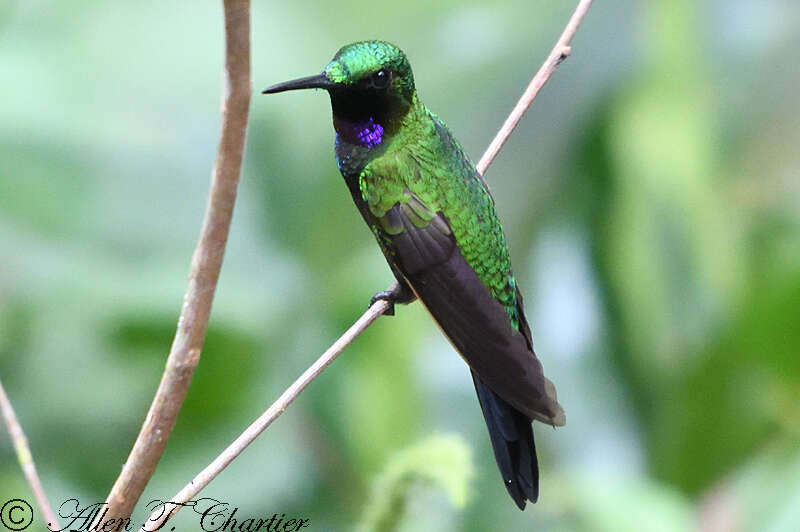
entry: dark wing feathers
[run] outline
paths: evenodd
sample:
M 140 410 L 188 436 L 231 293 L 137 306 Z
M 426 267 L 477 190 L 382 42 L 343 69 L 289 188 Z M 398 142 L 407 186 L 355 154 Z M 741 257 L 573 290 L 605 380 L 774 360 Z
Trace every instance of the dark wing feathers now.
M 442 263 L 451 255 L 455 244 L 447 226 L 448 234 L 442 233 L 440 225 L 431 223 L 426 226 L 419 228 L 409 219 L 409 212 L 411 208 L 403 204 L 397 204 L 387 214 L 390 218 L 393 226 L 401 225 L 402 231 L 392 236 L 393 246 L 401 259 L 401 267 L 403 272 L 407 274 L 416 274 L 430 267 L 430 265 Z
M 397 204 L 387 214 L 393 226 L 402 225 L 403 231 L 390 237 L 395 263 L 409 284 L 443 330 L 456 349 L 486 384 L 506 401 L 531 418 L 553 425 L 563 425 L 563 413 L 552 392 L 553 388 L 544 378 L 541 365 L 533 352 L 525 335 L 512 328 L 505 309 L 493 296 L 463 257 L 442 215 L 435 214 L 441 219 L 419 228 L 410 221 L 401 204 Z M 442 232 L 441 227 L 447 227 L 448 235 Z
M 487 425 L 495 457 L 508 492 L 520 509 L 524 509 L 526 499 L 536 503 L 538 496 L 538 465 L 530 419 L 512 407 L 485 385 L 473 371 L 472 375 L 475 387 Z
M 486 423 L 495 457 L 507 490 L 520 509 L 524 509 L 526 499 L 535 502 L 538 497 L 538 467 L 531 423 L 532 418 L 554 425 L 564 425 L 564 414 L 556 398 L 554 386 L 543 375 L 542 368 L 533 351 L 530 331 L 522 307 L 522 298 L 517 290 L 519 331 L 513 328 L 505 308 L 496 300 L 461 254 L 446 218 L 440 213 L 433 213 L 411 194 L 408 203 L 398 203 L 380 220 L 388 238 L 393 272 L 399 271 L 471 368 L 475 387 Z

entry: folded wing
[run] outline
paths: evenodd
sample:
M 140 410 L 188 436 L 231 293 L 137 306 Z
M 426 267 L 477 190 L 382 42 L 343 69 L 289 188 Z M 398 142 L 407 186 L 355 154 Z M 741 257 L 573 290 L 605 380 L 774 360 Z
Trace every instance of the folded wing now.
M 563 411 L 557 401 L 554 386 L 543 375 L 542 368 L 532 349 L 528 330 L 523 317 L 520 326 L 524 333 L 514 328 L 503 305 L 495 299 L 460 252 L 450 226 L 444 216 L 427 208 L 418 198 L 409 193 L 406 201 L 395 204 L 380 220 L 384 230 L 396 269 L 400 271 L 456 349 L 488 388 L 526 416 L 553 425 L 564 425 Z

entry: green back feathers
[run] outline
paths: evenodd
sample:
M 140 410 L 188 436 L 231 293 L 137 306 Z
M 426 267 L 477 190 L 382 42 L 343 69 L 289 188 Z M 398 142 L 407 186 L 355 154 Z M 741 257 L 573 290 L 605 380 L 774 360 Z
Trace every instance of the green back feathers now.
M 403 109 L 397 116 L 390 135 L 388 126 L 379 151 L 353 146 L 353 152 L 346 155 L 347 160 L 358 159 L 365 164 L 357 182 L 363 199 L 374 216 L 379 219 L 397 203 L 410 207 L 415 223 L 426 223 L 434 213 L 442 212 L 449 223 L 463 256 L 495 298 L 504 305 L 515 328 L 519 325 L 515 283 L 511 270 L 505 238 L 491 198 L 474 166 L 445 125 L 421 103 L 415 91 L 413 74 L 405 53 L 391 44 L 380 41 L 363 41 L 343 46 L 324 70 L 325 77 L 343 88 L 331 90 L 334 114 L 349 115 L 351 101 L 360 106 L 358 111 L 380 112 L 384 107 Z M 388 100 L 370 100 L 375 75 L 380 71 L 392 73 Z M 417 208 L 413 198 L 417 198 L 430 213 Z M 360 96 L 350 101 L 347 91 L 357 92 Z M 393 228 L 383 227 L 389 235 Z
M 362 196 L 378 219 L 396 203 L 413 203 L 415 197 L 433 213 L 442 212 L 448 221 L 459 248 L 467 262 L 491 292 L 493 297 L 503 304 L 514 327 L 518 328 L 519 321 L 516 298 L 516 285 L 512 273 L 505 237 L 491 197 L 479 177 L 476 169 L 445 125 L 415 98 L 415 103 L 405 119 L 399 134 L 392 141 L 387 151 L 366 166 L 360 180 Z

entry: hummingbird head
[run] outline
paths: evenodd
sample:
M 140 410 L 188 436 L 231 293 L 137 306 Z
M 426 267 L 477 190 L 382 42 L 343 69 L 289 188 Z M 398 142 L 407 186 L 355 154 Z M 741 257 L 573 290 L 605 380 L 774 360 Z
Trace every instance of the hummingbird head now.
M 297 89 L 320 88 L 327 90 L 331 99 L 335 129 L 347 140 L 351 140 L 368 147 L 380 144 L 384 133 L 392 134 L 413 104 L 415 90 L 413 76 L 410 65 L 404 53 L 392 44 L 380 41 L 363 41 L 344 46 L 338 51 L 322 73 L 274 85 L 264 90 L 263 95 Z

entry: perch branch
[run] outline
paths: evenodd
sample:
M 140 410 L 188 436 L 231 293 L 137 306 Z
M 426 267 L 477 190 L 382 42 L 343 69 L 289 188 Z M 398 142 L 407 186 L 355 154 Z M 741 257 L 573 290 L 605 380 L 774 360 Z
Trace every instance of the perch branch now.
M 385 311 L 388 306 L 384 300 L 378 300 L 324 353 L 250 426 L 212 462 L 204 469 L 187 485 L 169 501 L 176 504 L 186 503 L 197 494 L 212 480 L 288 407 L 297 396 L 315 378 L 360 334 Z M 484 173 L 526 110 L 532 103 L 536 95 L 558 65 L 569 53 L 569 43 L 577 30 L 592 0 L 582 0 L 579 4 L 553 50 L 537 73 L 533 80 L 478 164 L 479 173 Z M 164 515 L 162 511 L 152 513 L 149 522 L 159 525 L 175 512 Z M 150 530 L 155 530 L 158 526 L 152 526 Z M 179 510 L 181 506 L 176 506 L 175 511 Z
M 176 331 L 162 378 L 143 425 L 128 458 L 107 499 L 109 518 L 128 518 L 152 475 L 169 438 L 186 395 L 203 346 L 214 294 L 220 272 L 240 177 L 251 93 L 250 70 L 250 0 L 224 0 L 225 40 L 225 57 L 221 135 L 211 179 L 209 198 L 198 244 L 192 257 L 188 285 Z
M 571 52 L 570 43 L 590 6 L 593 0 L 581 0 L 556 44 L 545 61 L 539 69 L 483 155 L 476 166 L 479 173 L 483 175 L 534 100 L 536 96 L 555 70 Z
M 377 301 L 332 345 L 298 378 L 281 394 L 279 398 L 211 463 L 197 475 L 180 491 L 170 499 L 170 503 L 185 503 L 193 498 L 235 458 L 288 407 L 301 392 L 358 336 L 385 311 L 389 304 L 384 300 Z M 149 530 L 159 530 L 165 520 L 175 514 L 180 507 L 161 509 L 152 513 L 146 524 Z
M 61 529 L 56 516 L 50 506 L 43 487 L 38 476 L 33 458 L 26 437 L 3 387 L 0 381 L 0 408 L 17 456 L 18 460 L 38 506 L 46 520 L 49 529 L 56 530 Z

